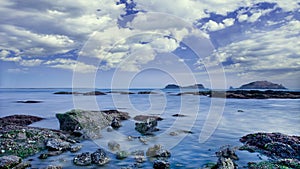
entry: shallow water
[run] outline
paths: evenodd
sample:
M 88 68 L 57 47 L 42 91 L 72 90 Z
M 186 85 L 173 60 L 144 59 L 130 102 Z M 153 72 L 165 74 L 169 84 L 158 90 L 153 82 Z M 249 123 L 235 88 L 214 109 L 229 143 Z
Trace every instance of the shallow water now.
M 59 91 L 71 91 L 71 89 L 0 89 L 0 105 L 1 117 L 14 114 L 21 114 L 34 115 L 46 118 L 45 120 L 32 124 L 32 126 L 43 127 L 55 129 L 59 129 L 59 125 L 58 121 L 55 117 L 55 113 L 63 113 L 74 108 L 80 108 L 90 110 L 116 109 L 127 112 L 133 117 L 140 114 L 152 114 L 159 115 L 165 120 L 159 121 L 158 126 L 160 131 L 155 133 L 155 136 L 147 138 L 147 146 L 137 140 L 128 141 L 127 136 L 140 136 L 140 134 L 134 130 L 134 121 L 130 120 L 122 122 L 123 126 L 119 130 L 109 133 L 103 130 L 101 139 L 97 140 L 83 142 L 84 148 L 77 153 L 73 153 L 67 152 L 62 155 L 55 157 L 51 157 L 45 160 L 40 160 L 34 157 L 29 158 L 33 159 L 32 163 L 33 167 L 40 167 L 51 164 L 57 164 L 67 168 L 84 168 L 82 167 L 75 167 L 72 163 L 73 157 L 80 152 L 93 151 L 100 147 L 107 149 L 107 141 L 114 140 L 121 144 L 121 149 L 130 151 L 137 150 L 145 150 L 154 144 L 160 144 L 170 150 L 172 155 L 169 160 L 172 168 L 197 168 L 201 167 L 208 162 L 216 162 L 215 152 L 221 147 L 225 145 L 240 146 L 239 138 L 247 134 L 257 132 L 279 132 L 291 135 L 300 135 L 300 130 L 298 126 L 300 122 L 300 99 L 269 99 L 265 100 L 253 99 L 224 99 L 190 95 L 176 96 L 171 94 L 179 92 L 171 90 L 165 91 L 156 90 L 158 94 L 144 95 L 133 94 L 131 95 L 117 94 L 117 93 L 100 96 L 90 96 L 54 95 L 53 93 Z M 250 161 L 259 161 L 267 158 L 256 153 L 249 153 L 245 151 L 237 151 L 240 160 L 236 162 L 241 166 L 245 166 Z M 117 160 L 112 152 L 108 152 L 112 162 L 102 168 L 119 168 L 122 166 L 127 166 L 134 163 L 134 159 L 130 157 L 124 160 Z M 202 143 L 199 139 L 200 134 L 207 134 L 203 127 L 206 122 L 210 122 L 209 130 L 213 131 L 212 135 Z M 194 134 L 186 134 L 182 133 L 176 136 L 170 136 L 168 133 L 179 130 L 191 130 Z M 19 100 L 39 100 L 44 102 L 34 104 L 14 103 Z M 206 116 L 214 114 L 208 110 L 224 110 L 221 112 L 217 112 L 209 121 Z M 147 162 L 143 163 L 143 168 L 152 168 L 151 158 Z M 172 115 L 178 113 L 186 115 L 186 117 L 173 117 Z M 148 91 L 151 89 L 142 89 L 138 90 L 129 90 L 133 92 L 144 91 Z M 88 89 L 78 89 L 75 91 L 92 91 Z M 110 90 L 99 90 L 104 92 Z M 94 168 L 97 166 L 91 166 L 89 168 Z M 223 108 L 222 103 L 225 104 Z

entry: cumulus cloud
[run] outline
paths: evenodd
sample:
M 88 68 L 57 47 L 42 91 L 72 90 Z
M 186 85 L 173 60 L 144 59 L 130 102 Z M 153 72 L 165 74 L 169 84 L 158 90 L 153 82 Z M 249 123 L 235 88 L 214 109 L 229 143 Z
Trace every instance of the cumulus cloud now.
M 258 72 L 261 74 L 268 72 L 268 75 L 273 72 L 273 76 L 276 76 L 280 73 L 287 72 L 300 71 L 300 51 L 298 50 L 300 46 L 299 37 L 300 21 L 296 20 L 293 20 L 278 28 L 271 31 L 253 30 L 247 33 L 245 39 L 240 41 L 234 42 L 228 45 L 215 50 L 214 54 L 207 60 L 204 62 L 207 64 L 214 64 L 223 63 L 227 72 L 236 72 L 244 75 L 245 73 Z

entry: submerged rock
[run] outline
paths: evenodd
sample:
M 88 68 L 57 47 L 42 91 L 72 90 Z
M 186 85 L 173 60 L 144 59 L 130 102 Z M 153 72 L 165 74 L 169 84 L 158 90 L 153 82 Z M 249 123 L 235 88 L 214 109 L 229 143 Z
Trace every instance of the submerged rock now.
M 155 160 L 153 164 L 153 168 L 156 169 L 170 169 L 170 163 L 167 161 L 159 160 Z
M 76 165 L 83 166 L 87 166 L 91 164 L 92 163 L 92 159 L 90 154 L 91 153 L 88 152 L 80 154 L 75 157 L 74 156 L 73 163 Z
M 72 145 L 70 148 L 70 152 L 75 152 L 79 151 L 82 147 L 82 145 L 80 145 L 74 144 L 76 145 Z
M 97 111 L 88 111 L 80 110 L 76 109 L 78 110 L 72 110 L 63 114 L 56 114 L 57 119 L 58 118 L 60 125 L 60 129 L 66 131 L 70 132 L 76 135 L 76 136 L 80 136 L 92 138 L 98 138 L 102 135 L 100 135 L 100 131 L 104 128 L 111 125 L 112 120 L 115 118 L 119 120 L 126 120 L 130 118 L 128 114 L 128 113 L 115 110 Z
M 108 144 L 109 149 L 113 151 L 115 151 L 120 150 L 120 144 L 115 141 L 109 141 Z
M 118 151 L 116 154 L 116 158 L 119 159 L 124 159 L 128 157 L 129 153 L 126 151 Z
M 0 157 L 0 168 L 3 169 L 7 169 L 12 168 L 16 166 L 22 162 L 22 159 L 20 157 L 12 155 L 10 155 L 6 156 Z
M 107 156 L 105 151 L 102 149 L 98 149 L 97 151 L 91 154 L 91 159 L 93 164 L 102 165 L 100 166 L 107 164 L 110 160 L 108 156 Z

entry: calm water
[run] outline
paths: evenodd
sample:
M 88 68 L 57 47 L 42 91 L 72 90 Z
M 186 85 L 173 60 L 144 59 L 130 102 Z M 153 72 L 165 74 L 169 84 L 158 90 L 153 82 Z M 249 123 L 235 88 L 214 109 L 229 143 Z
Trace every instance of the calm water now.
M 250 99 L 243 100 L 239 99 L 229 99 L 211 98 L 203 96 L 186 95 L 182 96 L 174 96 L 179 91 L 171 90 L 154 90 L 159 94 L 145 95 L 134 94 L 130 95 L 124 95 L 116 93 L 102 96 L 88 96 L 54 95 L 53 93 L 59 91 L 71 91 L 71 89 L 0 89 L 0 107 L 1 117 L 14 114 L 22 114 L 39 116 L 47 119 L 31 125 L 34 126 L 59 129 L 59 125 L 58 121 L 55 117 L 55 113 L 63 113 L 71 109 L 76 108 L 91 110 L 97 110 L 116 109 L 127 112 L 133 117 L 140 114 L 150 114 L 159 115 L 165 119 L 158 123 L 159 132 L 155 133 L 155 136 L 147 138 L 147 146 L 136 140 L 128 141 L 126 136 L 141 136 L 134 129 L 134 120 L 123 121 L 123 126 L 119 130 L 110 133 L 103 131 L 103 138 L 96 140 L 83 142 L 84 148 L 76 154 L 67 152 L 62 155 L 55 157 L 51 157 L 45 160 L 40 160 L 34 157 L 32 163 L 33 167 L 40 167 L 51 164 L 57 164 L 67 168 L 84 168 L 73 166 L 72 161 L 73 157 L 80 152 L 95 151 L 98 147 L 107 148 L 107 142 L 113 140 L 117 141 L 121 145 L 121 149 L 130 151 L 139 150 L 145 150 L 154 144 L 160 144 L 170 150 L 172 155 L 169 160 L 172 168 L 199 168 L 208 162 L 216 162 L 215 152 L 221 147 L 225 145 L 240 146 L 239 138 L 247 134 L 257 132 L 279 132 L 291 135 L 300 135 L 299 122 L 300 124 L 300 100 L 284 99 L 270 99 L 266 100 Z M 245 165 L 250 161 L 259 161 L 260 158 L 267 159 L 265 156 L 259 156 L 255 153 L 250 153 L 243 151 L 236 151 L 240 159 L 237 163 L 241 166 Z M 113 152 L 108 152 L 112 162 L 102 168 L 119 168 L 123 166 L 127 166 L 134 163 L 134 160 L 130 157 L 124 160 L 116 160 Z M 19 100 L 39 100 L 43 103 L 31 104 L 14 103 Z M 170 136 L 169 133 L 180 130 L 191 130 L 194 134 L 188 134 L 180 133 L 176 136 Z M 213 131 L 212 135 L 205 140 L 199 140 L 200 134 L 207 136 L 210 130 Z M 148 161 L 143 164 L 143 168 L 152 168 L 152 163 Z M 188 115 L 187 116 L 178 118 L 171 116 L 177 113 Z M 150 89 L 129 90 L 133 92 L 144 91 L 150 91 Z M 85 89 L 79 89 L 75 91 L 92 91 Z M 203 129 L 204 124 L 210 124 L 207 128 Z M 208 115 L 212 115 L 209 120 L 207 120 Z M 110 90 L 99 90 L 105 92 Z M 95 165 L 88 168 L 96 167 Z

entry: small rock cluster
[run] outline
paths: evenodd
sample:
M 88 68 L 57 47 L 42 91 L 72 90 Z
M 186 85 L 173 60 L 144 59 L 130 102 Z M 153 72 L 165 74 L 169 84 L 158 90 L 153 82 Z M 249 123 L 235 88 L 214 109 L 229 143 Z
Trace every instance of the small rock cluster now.
M 87 166 L 92 164 L 96 164 L 102 166 L 106 164 L 110 161 L 109 157 L 107 156 L 105 151 L 103 149 L 99 149 L 92 153 L 87 152 L 83 153 L 80 154 L 75 157 L 74 156 L 73 162 L 75 165 L 82 166 Z

